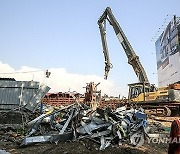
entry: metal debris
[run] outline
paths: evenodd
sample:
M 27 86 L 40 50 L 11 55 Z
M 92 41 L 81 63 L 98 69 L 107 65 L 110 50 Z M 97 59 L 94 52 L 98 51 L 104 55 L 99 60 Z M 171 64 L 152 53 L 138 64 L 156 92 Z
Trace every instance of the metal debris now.
M 28 132 L 22 142 L 20 146 L 25 146 L 34 143 L 41 143 L 46 142 L 57 143 L 61 141 L 73 141 L 80 140 L 85 138 L 93 140 L 101 144 L 99 149 L 102 150 L 113 144 L 121 145 L 125 141 L 129 141 L 129 143 L 135 146 L 142 145 L 147 136 L 146 128 L 147 124 L 146 115 L 141 108 L 137 110 L 133 108 L 127 110 L 124 106 L 113 111 L 109 108 L 103 109 L 98 108 L 94 111 L 83 103 L 75 103 L 70 105 L 48 113 L 40 115 L 40 116 L 28 123 L 30 128 Z M 43 120 L 48 117 L 51 120 Z
M 10 154 L 10 153 L 4 150 L 1 150 L 0 148 L 0 154 Z

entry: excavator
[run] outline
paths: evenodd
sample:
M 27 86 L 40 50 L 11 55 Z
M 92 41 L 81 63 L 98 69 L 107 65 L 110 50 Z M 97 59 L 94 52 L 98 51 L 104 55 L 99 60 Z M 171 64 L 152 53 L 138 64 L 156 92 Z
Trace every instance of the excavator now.
M 122 46 L 128 59 L 128 62 L 132 67 L 135 73 L 138 78 L 139 82 L 137 83 L 128 84 L 129 88 L 128 99 L 128 104 L 135 104 L 139 106 L 141 106 L 145 109 L 146 113 L 153 114 L 157 115 L 170 116 L 172 111 L 175 112 L 179 112 L 180 110 L 180 84 L 175 84 L 160 88 L 156 88 L 154 84 L 150 84 L 146 73 L 139 59 L 127 38 L 120 25 L 117 21 L 112 12 L 110 7 L 107 7 L 99 19 L 98 22 L 101 38 L 103 50 L 105 61 L 105 73 L 104 78 L 107 79 L 108 77 L 109 72 L 112 67 L 112 65 L 110 62 L 108 47 L 106 37 L 106 21 L 108 21 L 111 26 L 112 26 L 119 41 Z

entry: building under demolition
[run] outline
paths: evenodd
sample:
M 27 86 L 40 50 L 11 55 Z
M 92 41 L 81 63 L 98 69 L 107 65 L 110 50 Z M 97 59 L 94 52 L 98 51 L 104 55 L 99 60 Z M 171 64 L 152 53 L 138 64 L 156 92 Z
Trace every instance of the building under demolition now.
M 43 101 L 44 104 L 46 104 L 50 105 L 54 107 L 58 107 L 65 106 L 72 104 L 76 102 L 76 98 L 79 102 L 83 102 L 84 100 L 84 98 L 82 94 L 75 92 L 60 92 L 56 93 L 50 93 L 46 94 L 42 101 Z

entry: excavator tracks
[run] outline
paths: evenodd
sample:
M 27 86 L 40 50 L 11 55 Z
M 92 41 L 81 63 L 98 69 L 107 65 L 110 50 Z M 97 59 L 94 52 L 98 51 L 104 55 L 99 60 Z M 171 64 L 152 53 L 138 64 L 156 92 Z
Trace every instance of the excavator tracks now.
M 136 103 L 135 103 L 138 107 L 142 107 L 148 115 L 163 116 L 176 116 L 180 114 L 180 102 L 138 102 Z M 134 103 L 131 103 L 131 105 L 134 104 Z

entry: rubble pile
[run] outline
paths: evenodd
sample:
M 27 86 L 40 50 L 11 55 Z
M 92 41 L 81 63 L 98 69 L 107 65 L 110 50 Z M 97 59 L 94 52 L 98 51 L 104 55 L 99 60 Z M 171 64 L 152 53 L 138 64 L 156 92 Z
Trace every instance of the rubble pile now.
M 147 135 L 146 131 L 147 125 L 147 119 L 146 115 L 141 108 L 137 110 L 137 109 L 132 108 L 128 110 L 124 107 L 117 108 L 114 112 L 110 108 L 102 109 L 98 108 L 95 110 L 93 110 L 84 104 L 80 103 L 75 103 L 68 106 L 61 108 L 57 110 L 50 111 L 41 115 L 28 123 L 29 130 L 28 131 L 25 138 L 22 141 L 20 146 L 24 146 L 35 143 L 40 143 L 47 142 L 56 143 L 64 141 L 75 141 L 84 139 L 88 139 L 100 144 L 99 150 L 102 150 L 113 144 L 117 145 L 121 145 L 125 142 L 130 144 L 134 146 L 142 145 Z
M 14 110 L 0 112 L 0 141 L 9 141 L 19 143 L 22 139 L 24 136 L 26 132 L 27 128 L 26 123 L 31 120 L 35 118 L 35 117 L 39 115 L 38 111 L 33 113 L 23 108 L 21 108 L 21 110 L 14 109 Z

